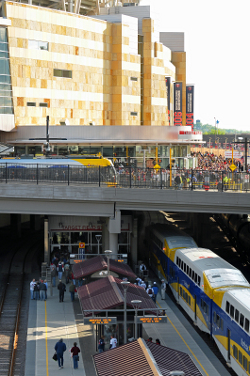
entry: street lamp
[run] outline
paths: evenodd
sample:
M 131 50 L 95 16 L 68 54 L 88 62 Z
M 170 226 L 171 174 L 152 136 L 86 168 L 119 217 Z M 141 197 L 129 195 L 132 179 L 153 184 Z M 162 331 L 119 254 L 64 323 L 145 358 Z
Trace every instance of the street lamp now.
M 139 308 L 141 303 L 143 302 L 139 300 L 132 300 L 131 302 L 133 306 L 133 307 L 135 310 L 135 339 L 137 339 L 137 316 L 138 308 Z
M 97 239 L 98 247 L 98 256 L 100 254 L 100 250 L 99 246 L 102 236 L 103 235 L 95 235 L 96 241 Z
M 107 264 L 107 273 L 109 276 L 109 257 L 112 252 L 111 250 L 105 250 L 104 252 L 107 256 L 108 261 Z
M 124 292 L 124 344 L 128 343 L 127 342 L 127 303 L 127 291 L 130 284 L 130 282 L 128 281 L 122 281 L 121 284 L 123 288 Z

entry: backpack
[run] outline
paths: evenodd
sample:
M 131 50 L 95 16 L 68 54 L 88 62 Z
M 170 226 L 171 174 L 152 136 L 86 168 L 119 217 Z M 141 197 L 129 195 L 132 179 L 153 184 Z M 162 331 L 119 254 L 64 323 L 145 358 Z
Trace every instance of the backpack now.
M 151 288 L 148 290 L 148 294 L 153 294 L 153 290 Z

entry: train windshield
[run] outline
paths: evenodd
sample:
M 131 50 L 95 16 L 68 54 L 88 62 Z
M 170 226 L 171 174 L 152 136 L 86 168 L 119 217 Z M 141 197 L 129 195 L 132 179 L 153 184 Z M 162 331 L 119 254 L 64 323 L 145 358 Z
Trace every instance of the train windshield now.
M 192 238 L 186 237 L 172 237 L 166 239 L 167 243 L 168 243 L 169 249 L 180 248 L 192 248 L 197 247 L 197 246 L 195 242 Z

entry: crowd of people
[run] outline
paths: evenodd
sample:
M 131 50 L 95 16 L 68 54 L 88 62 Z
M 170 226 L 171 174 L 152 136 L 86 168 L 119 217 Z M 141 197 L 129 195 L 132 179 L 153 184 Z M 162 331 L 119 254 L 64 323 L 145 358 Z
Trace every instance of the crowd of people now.
M 196 169 L 202 170 L 205 171 L 231 171 L 229 166 L 233 163 L 231 158 L 226 158 L 221 155 L 216 155 L 213 153 L 205 152 L 203 153 L 199 151 L 200 152 L 192 152 L 191 155 L 193 157 L 197 157 L 198 161 L 198 165 Z M 234 159 L 234 163 L 237 167 L 237 171 L 240 172 L 243 170 L 244 161 L 243 157 L 240 159 Z M 248 165 L 248 172 L 250 172 L 250 165 Z

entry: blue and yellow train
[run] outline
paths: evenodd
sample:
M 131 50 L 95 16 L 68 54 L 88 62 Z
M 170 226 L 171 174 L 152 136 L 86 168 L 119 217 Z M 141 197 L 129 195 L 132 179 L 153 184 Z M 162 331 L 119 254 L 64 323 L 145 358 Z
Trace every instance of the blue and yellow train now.
M 156 224 L 149 227 L 148 240 L 151 266 L 159 277 L 167 280 L 175 298 L 200 329 L 212 336 L 226 361 L 239 376 L 250 376 L 250 285 L 241 272 L 209 249 L 199 248 L 191 237 L 174 227 L 162 224 Z

